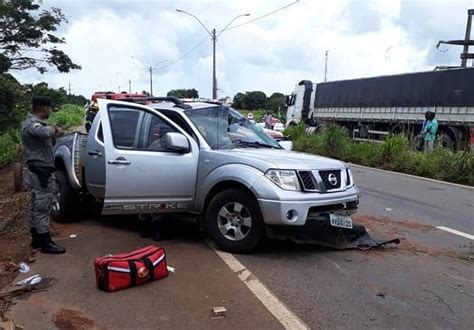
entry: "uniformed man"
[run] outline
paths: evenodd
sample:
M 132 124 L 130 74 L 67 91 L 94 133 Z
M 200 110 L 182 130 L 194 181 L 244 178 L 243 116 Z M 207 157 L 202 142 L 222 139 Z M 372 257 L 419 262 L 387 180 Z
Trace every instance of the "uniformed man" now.
M 39 250 L 44 253 L 52 253 L 57 254 L 65 252 L 65 249 L 52 241 L 49 231 L 49 216 L 56 198 L 56 184 L 54 174 L 54 161 L 53 146 L 60 130 L 55 126 L 49 126 L 44 122 L 49 116 L 51 112 L 51 100 L 46 97 L 33 97 L 32 112 L 28 114 L 22 129 L 22 142 L 27 158 L 28 171 L 25 177 L 25 182 L 31 191 L 31 195 L 29 215 L 28 214 L 32 239 L 32 247 Z

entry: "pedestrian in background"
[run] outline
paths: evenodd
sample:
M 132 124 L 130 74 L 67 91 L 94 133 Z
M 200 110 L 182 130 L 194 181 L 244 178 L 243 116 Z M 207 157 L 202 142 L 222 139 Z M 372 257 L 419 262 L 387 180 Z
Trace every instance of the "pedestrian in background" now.
M 270 129 L 271 129 L 272 122 L 272 118 L 273 118 L 271 113 L 269 112 L 268 111 L 265 117 L 265 128 Z
M 49 217 L 56 197 L 57 189 L 54 174 L 54 159 L 53 148 L 59 133 L 59 128 L 56 126 L 48 126 L 44 121 L 49 118 L 51 111 L 51 100 L 46 97 L 33 97 L 32 110 L 27 116 L 22 129 L 22 141 L 26 156 L 28 169 L 25 178 L 25 182 L 31 191 L 30 206 L 28 215 L 32 240 L 31 246 L 35 249 L 39 249 L 44 253 L 64 253 L 65 249 L 52 241 L 49 230 Z
M 436 119 L 435 118 L 435 113 L 430 111 L 427 111 L 425 115 L 425 122 L 423 123 L 422 134 L 423 139 L 424 143 L 424 147 L 423 150 L 426 151 L 430 151 L 434 150 L 434 143 L 436 138 L 436 134 L 438 129 L 438 123 Z

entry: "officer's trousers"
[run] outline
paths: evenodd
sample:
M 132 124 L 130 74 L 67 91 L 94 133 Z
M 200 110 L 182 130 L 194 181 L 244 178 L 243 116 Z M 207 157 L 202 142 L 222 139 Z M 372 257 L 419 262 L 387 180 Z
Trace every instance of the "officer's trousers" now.
M 25 184 L 29 187 L 31 192 L 30 205 L 28 216 L 30 227 L 36 229 L 37 233 L 41 234 L 49 232 L 49 217 L 54 203 L 56 199 L 56 193 L 57 189 L 56 184 L 56 180 L 54 174 L 51 174 L 48 181 L 47 187 L 42 187 L 37 175 L 28 170 L 25 177 Z

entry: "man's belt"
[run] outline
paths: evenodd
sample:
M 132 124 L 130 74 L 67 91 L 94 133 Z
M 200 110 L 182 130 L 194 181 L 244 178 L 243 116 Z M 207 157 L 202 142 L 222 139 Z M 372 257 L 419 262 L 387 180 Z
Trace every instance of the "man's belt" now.
M 52 173 L 54 173 L 55 169 L 54 167 L 28 165 L 28 170 L 37 175 L 40 182 L 41 187 L 43 188 L 47 188 L 49 179 Z

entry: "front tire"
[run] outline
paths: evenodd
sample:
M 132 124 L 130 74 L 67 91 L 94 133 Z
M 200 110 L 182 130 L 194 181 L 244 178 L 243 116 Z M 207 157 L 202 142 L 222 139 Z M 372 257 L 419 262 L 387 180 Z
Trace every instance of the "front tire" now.
M 255 249 L 262 240 L 264 235 L 265 229 L 258 203 L 253 195 L 238 189 L 227 189 L 217 194 L 210 202 L 206 214 L 206 228 L 208 233 L 218 246 L 224 250 L 233 253 L 248 253 Z

